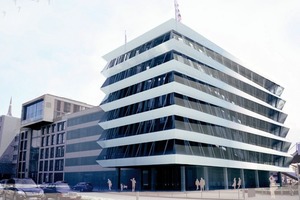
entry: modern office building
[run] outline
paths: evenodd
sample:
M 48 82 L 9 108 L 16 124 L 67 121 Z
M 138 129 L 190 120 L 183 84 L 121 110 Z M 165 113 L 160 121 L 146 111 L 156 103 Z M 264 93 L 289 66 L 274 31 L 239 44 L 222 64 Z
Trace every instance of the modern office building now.
M 134 177 L 137 181 L 137 188 L 141 190 L 195 190 L 195 179 L 205 178 L 206 183 L 206 189 L 226 189 L 231 187 L 234 178 L 242 178 L 242 187 L 264 187 L 269 186 L 269 174 L 273 173 L 290 171 L 288 167 L 291 157 L 287 152 L 291 143 L 285 138 L 289 130 L 283 125 L 287 116 L 282 110 L 286 101 L 280 97 L 283 91 L 283 87 L 269 79 L 247 68 L 236 58 L 226 51 L 183 24 L 172 19 L 105 55 L 106 65 L 102 72 L 107 78 L 101 89 L 107 94 L 100 106 L 106 113 L 105 120 L 99 123 L 104 130 L 98 142 L 103 149 L 97 160 L 101 166 L 117 168 L 118 182 L 130 184 L 130 178 Z
M 116 172 L 114 168 L 104 168 L 99 165 L 96 160 L 101 151 L 101 147 L 96 143 L 104 130 L 99 126 L 99 122 L 103 117 L 104 113 L 102 109 L 98 106 L 92 108 L 79 112 L 71 114 L 66 116 L 66 132 L 65 153 L 64 180 L 68 182 L 70 185 L 74 185 L 79 182 L 90 182 L 94 186 L 95 190 L 103 190 L 107 189 L 107 180 L 110 179 L 114 182 Z
M 30 101 L 23 104 L 22 106 L 21 125 L 21 129 L 19 137 L 19 151 L 17 175 L 20 178 L 28 177 L 33 179 L 39 183 L 46 182 L 52 182 L 60 180 L 63 180 L 64 163 L 66 134 L 66 120 L 65 116 L 72 113 L 79 112 L 92 107 L 91 105 L 77 101 L 69 99 L 48 94 L 45 94 Z

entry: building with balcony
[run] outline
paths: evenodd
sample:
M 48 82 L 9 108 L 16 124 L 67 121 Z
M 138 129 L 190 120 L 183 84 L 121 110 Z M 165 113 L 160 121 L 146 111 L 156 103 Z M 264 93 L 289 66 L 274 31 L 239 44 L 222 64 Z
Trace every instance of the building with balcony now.
M 106 95 L 100 106 L 106 112 L 104 120 L 99 123 L 104 130 L 98 142 L 103 149 L 98 157 L 97 161 L 101 166 L 115 168 L 118 179 L 117 185 L 129 183 L 134 176 L 137 181 L 137 188 L 141 190 L 195 190 L 195 180 L 202 178 L 206 180 L 206 189 L 227 189 L 231 187 L 234 178 L 241 178 L 243 187 L 268 187 L 270 173 L 287 172 L 291 157 L 287 152 L 291 143 L 286 139 L 289 129 L 283 125 L 288 115 L 282 111 L 285 101 L 280 97 L 283 91 L 283 87 L 271 80 L 245 67 L 239 60 L 223 49 L 183 24 L 172 19 L 105 55 L 107 63 L 102 72 L 106 79 L 101 89 Z

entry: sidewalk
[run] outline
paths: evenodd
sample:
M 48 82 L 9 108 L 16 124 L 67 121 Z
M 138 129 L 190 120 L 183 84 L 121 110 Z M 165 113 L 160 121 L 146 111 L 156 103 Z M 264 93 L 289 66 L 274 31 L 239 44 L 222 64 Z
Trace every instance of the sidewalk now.
M 286 192 L 288 191 L 276 191 L 275 198 L 271 198 L 270 194 L 267 190 L 263 191 L 261 190 L 253 193 L 254 189 L 248 196 L 248 189 L 243 196 L 243 190 L 215 190 L 213 191 L 205 191 L 201 193 L 200 191 L 176 192 L 102 192 L 82 193 L 82 199 L 87 200 L 168 200 L 172 199 L 181 200 L 197 199 L 206 200 L 238 200 L 238 199 L 243 200 L 266 200 L 270 199 L 271 200 L 275 199 L 286 200 L 300 200 L 298 194 L 293 195 L 293 196 Z

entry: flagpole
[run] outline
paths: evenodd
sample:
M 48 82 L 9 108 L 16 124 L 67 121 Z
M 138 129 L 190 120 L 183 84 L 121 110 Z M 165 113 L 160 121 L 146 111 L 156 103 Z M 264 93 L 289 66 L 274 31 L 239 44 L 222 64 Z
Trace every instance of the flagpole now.
M 175 14 L 175 18 L 176 22 L 180 22 L 181 20 L 181 16 L 179 8 L 179 4 L 178 4 L 177 0 L 174 0 Z
M 125 39 L 124 37 L 125 41 L 124 47 L 124 51 L 126 54 L 127 44 L 127 34 L 125 29 L 124 34 Z

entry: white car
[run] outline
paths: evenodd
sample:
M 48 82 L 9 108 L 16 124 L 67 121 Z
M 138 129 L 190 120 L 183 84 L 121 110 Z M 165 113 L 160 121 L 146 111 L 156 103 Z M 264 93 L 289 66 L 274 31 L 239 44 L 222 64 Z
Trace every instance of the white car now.
M 0 196 L 3 196 L 4 190 L 4 189 L 6 186 L 7 179 L 4 179 L 0 180 Z
M 28 178 L 24 179 L 16 178 L 12 178 L 8 180 L 7 181 L 4 189 L 3 200 L 29 200 L 27 199 L 43 200 L 44 198 L 44 193 L 42 189 L 38 187 L 34 181 L 32 179 Z

